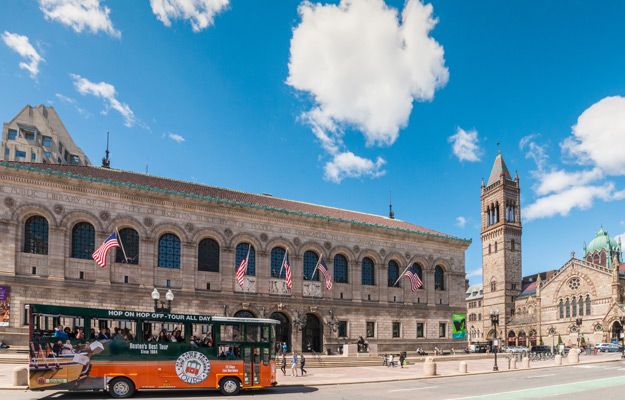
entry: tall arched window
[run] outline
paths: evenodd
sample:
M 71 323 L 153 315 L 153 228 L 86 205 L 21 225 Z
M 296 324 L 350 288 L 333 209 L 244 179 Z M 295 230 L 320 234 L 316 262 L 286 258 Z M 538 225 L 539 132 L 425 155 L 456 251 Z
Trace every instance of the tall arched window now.
M 271 278 L 279 278 L 286 279 L 286 272 L 283 267 L 283 262 L 285 257 L 286 251 L 283 247 L 274 247 L 271 251 Z
M 436 266 L 435 269 L 435 290 L 445 290 L 444 277 L 444 271 L 442 267 L 440 266 Z
M 598 253 L 596 254 L 594 254 L 593 259 L 595 264 L 599 264 L 600 262 L 600 258 Z
M 422 284 L 419 288 L 419 289 L 423 289 L 425 288 L 425 284 L 423 280 L 423 271 L 422 266 L 418 263 L 414 263 L 412 267 L 415 272 L 419 278 L 419 279 L 422 283 Z
M 564 318 L 564 303 L 562 299 L 561 299 L 559 303 L 559 318 L 562 319 Z
M 391 260 L 388 264 L 388 285 L 389 287 L 393 287 L 395 282 L 398 280 L 399 271 L 399 267 L 396 261 Z M 396 284 L 395 287 L 401 287 L 401 282 L 397 282 L 397 286 Z
M 180 269 L 180 264 L 181 246 L 180 239 L 175 234 L 167 233 L 160 237 L 158 244 L 158 266 L 163 268 Z
M 239 266 L 243 259 L 248 256 L 248 249 L 249 251 L 249 256 L 248 263 L 245 275 L 255 276 L 255 248 L 248 243 L 239 243 L 236 248 L 235 271 Z
M 606 264 L 606 254 L 605 250 L 603 250 L 600 255 L 600 264 L 605 266 Z
M 198 271 L 219 272 L 220 254 L 220 248 L 218 243 L 214 240 L 210 238 L 205 238 L 199 242 L 198 247 Z
M 25 225 L 24 245 L 23 252 L 33 254 L 48 255 L 48 222 L 43 216 L 32 216 L 26 220 Z
M 570 303 L 569 299 L 566 299 L 565 305 L 566 311 L 566 318 L 570 318 Z
M 373 260 L 368 257 L 364 257 L 362 261 L 362 285 L 375 285 L 374 274 L 374 265 Z
M 125 263 L 139 265 L 139 235 L 133 228 L 124 228 L 119 231 L 119 240 L 123 248 L 116 248 L 115 259 L 115 263 Z M 124 258 L 124 251 L 126 256 Z
M 338 253 L 334 258 L 334 279 L 336 283 L 348 283 L 348 265 L 346 257 Z
M 492 280 L 490 284 L 490 288 L 491 292 L 495 292 L 497 289 L 497 284 L 495 280 Z
M 574 319 L 577 315 L 577 299 L 574 297 L 572 300 L 572 316 Z
M 251 311 L 247 310 L 240 310 L 236 312 L 235 313 L 233 316 L 239 318 L 256 318 L 256 317 Z
M 591 315 L 591 301 L 589 295 L 587 295 L 586 300 L 586 315 L 589 316 Z
M 318 260 L 318 256 L 315 252 L 311 251 L 305 251 L 303 259 L 303 268 L 304 274 L 303 279 L 306 280 L 319 281 L 319 272 L 315 270 Z M 313 271 L 315 271 L 313 276 L 312 277 Z
M 579 304 L 579 315 L 580 317 L 584 315 L 584 303 L 583 298 L 584 297 L 580 296 L 578 304 Z
M 94 227 L 90 223 L 84 222 L 80 222 L 73 227 L 72 232 L 72 258 L 87 259 L 91 259 L 94 251 L 95 235 Z
M 586 258 L 586 261 L 591 262 L 593 261 L 592 255 L 590 254 L 588 254 Z

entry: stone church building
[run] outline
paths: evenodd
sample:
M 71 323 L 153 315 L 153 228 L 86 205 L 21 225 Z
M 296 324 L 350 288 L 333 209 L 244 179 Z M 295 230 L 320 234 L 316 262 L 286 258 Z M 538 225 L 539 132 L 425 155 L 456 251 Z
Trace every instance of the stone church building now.
M 0 338 L 11 344 L 26 344 L 28 331 L 27 308 L 29 303 L 76 305 L 125 310 L 150 311 L 153 307 L 152 290 L 156 288 L 174 291 L 173 312 L 233 316 L 270 317 L 280 320 L 277 339 L 286 342 L 289 350 L 337 351 L 340 344 L 353 343 L 361 336 L 379 351 L 461 347 L 465 339 L 452 339 L 452 313 L 464 313 L 465 251 L 472 241 L 445 234 L 397 219 L 186 182 L 120 170 L 68 163 L 33 163 L 0 161 L 0 288 L 5 287 L 10 298 L 8 324 L 0 327 Z M 105 269 L 98 266 L 90 255 L 113 231 L 118 231 L 126 254 L 112 248 Z M 408 264 L 414 268 L 425 285 L 412 293 L 407 277 L 394 284 Z M 329 268 L 333 286 L 327 291 L 319 272 L 311 276 L 321 256 Z M 287 250 L 293 273 L 293 287 L 287 288 L 281 264 Z M 249 265 L 241 287 L 235 278 L 235 269 L 249 252 Z M 19 123 L 36 128 L 36 121 Z
M 619 339 L 625 320 L 625 267 L 622 260 L 621 243 L 614 240 L 602 226 L 588 246 L 584 242 L 582 258 L 576 258 L 572 251 L 569 258 L 559 269 L 522 277 L 520 191 L 518 174 L 513 180 L 500 153 L 496 157 L 488 183 L 481 182 L 483 275 L 482 284 L 470 286 L 466 291 L 467 319 L 467 335 L 469 343 L 493 344 L 494 332 L 489 312 L 499 310 L 499 323 L 496 336 L 503 346 L 530 346 L 539 344 L 542 337 L 543 345 L 557 345 L 559 336 L 565 344 L 577 345 L 584 343 L 592 345 Z

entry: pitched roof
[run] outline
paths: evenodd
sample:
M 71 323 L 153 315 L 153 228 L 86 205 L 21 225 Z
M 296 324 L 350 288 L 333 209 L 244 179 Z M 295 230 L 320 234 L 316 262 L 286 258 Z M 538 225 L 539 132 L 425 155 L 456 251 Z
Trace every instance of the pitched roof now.
M 465 293 L 466 295 L 465 300 L 467 301 L 484 298 L 483 297 L 483 286 L 480 282 L 480 284 L 471 285 L 467 290 Z
M 521 293 L 517 296 L 517 299 L 527 298 L 536 294 L 537 284 L 536 282 L 532 282 L 523 286 Z
M 114 185 L 126 188 L 145 190 L 203 200 L 218 203 L 264 209 L 272 211 L 368 226 L 454 240 L 471 244 L 471 239 L 460 238 L 396 219 L 370 214 L 279 198 L 266 195 L 261 195 L 210 186 L 115 169 L 108 169 L 99 167 L 61 164 L 16 163 L 0 162 L 0 167 L 18 169 Z
M 504 178 L 513 181 L 510 174 L 504 161 L 500 151 L 498 151 L 488 182 L 486 186 L 489 186 L 499 180 L 502 175 Z

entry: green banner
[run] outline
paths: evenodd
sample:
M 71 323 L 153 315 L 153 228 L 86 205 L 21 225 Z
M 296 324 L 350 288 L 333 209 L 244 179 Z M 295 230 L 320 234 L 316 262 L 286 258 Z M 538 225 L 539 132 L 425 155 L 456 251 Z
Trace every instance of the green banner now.
M 462 339 L 466 338 L 466 313 L 452 313 L 453 331 L 453 339 Z

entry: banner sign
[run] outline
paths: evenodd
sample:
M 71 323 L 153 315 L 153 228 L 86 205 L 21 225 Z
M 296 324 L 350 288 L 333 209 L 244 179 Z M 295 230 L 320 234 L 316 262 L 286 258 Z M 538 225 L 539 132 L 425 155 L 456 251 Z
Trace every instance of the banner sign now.
M 0 286 L 0 326 L 8 327 L 10 318 L 10 308 L 9 287 L 7 286 Z
M 466 313 L 453 313 L 452 316 L 453 328 L 452 335 L 453 339 L 466 339 Z

